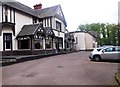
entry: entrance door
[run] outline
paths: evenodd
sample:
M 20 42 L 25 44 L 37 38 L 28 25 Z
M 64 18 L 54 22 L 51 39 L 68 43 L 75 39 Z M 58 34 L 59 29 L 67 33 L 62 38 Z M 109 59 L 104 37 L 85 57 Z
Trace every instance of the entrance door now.
M 3 33 L 3 47 L 4 51 L 11 50 L 12 50 L 12 33 Z
M 57 51 L 61 51 L 59 49 L 59 43 L 57 41 L 56 46 Z

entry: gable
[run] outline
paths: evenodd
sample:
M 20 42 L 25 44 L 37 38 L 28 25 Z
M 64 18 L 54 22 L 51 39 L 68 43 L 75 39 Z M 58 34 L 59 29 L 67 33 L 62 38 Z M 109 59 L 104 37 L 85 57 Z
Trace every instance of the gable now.
M 63 12 L 61 8 L 61 6 L 59 6 L 56 10 L 56 11 L 54 15 L 55 17 L 62 21 L 65 25 L 67 28 L 67 25 Z
M 43 27 L 41 26 L 39 26 L 35 32 L 34 36 L 35 35 L 38 35 L 45 36 L 45 31 Z
M 58 6 L 53 6 L 51 7 L 45 8 L 37 11 L 39 15 L 40 18 L 50 17 L 54 16 L 54 14 Z
M 53 31 L 50 27 L 45 27 L 44 30 L 45 28 L 46 36 L 53 36 L 54 38 L 55 35 Z
M 39 10 L 38 9 L 39 17 L 42 18 L 51 17 L 55 17 L 63 22 L 66 27 L 67 27 L 67 24 L 62 10 L 60 5 L 55 5 L 57 6 L 54 6 L 46 8 Z

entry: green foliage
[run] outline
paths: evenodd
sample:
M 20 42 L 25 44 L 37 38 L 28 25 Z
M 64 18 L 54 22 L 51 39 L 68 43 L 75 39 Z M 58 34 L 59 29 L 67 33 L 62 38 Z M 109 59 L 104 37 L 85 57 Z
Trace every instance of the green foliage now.
M 79 25 L 78 29 L 81 31 L 93 31 L 98 33 L 99 35 L 99 37 L 97 39 L 98 45 L 117 45 L 117 25 L 115 24 L 110 24 L 106 23 L 108 24 L 102 23 L 94 23 L 90 24 L 85 24 Z

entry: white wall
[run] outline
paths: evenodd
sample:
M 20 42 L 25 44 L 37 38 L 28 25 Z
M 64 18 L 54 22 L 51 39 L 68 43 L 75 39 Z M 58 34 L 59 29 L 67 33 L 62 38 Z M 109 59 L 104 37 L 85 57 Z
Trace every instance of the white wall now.
M 23 26 L 24 25 L 32 24 L 32 16 L 29 16 L 21 13 L 17 11 L 16 13 L 15 11 L 15 23 L 16 21 L 15 28 L 15 38 L 21 30 L 21 29 Z M 15 50 L 19 49 L 18 48 L 17 44 L 18 46 L 17 41 L 14 37 L 14 42 L 13 43 L 15 44 L 13 48 Z
M 86 49 L 93 49 L 93 36 L 88 33 L 86 33 Z
M 94 42 L 96 48 L 97 46 L 97 41 L 96 43 L 95 39 L 91 34 L 83 32 L 78 32 L 74 34 L 73 33 L 75 40 L 75 44 L 74 42 L 75 46 L 75 49 L 78 50 L 90 50 L 94 48 L 93 45 Z M 78 43 L 76 43 L 76 36 L 78 39 Z
M 85 37 L 85 33 L 81 33 L 80 35 L 78 34 L 79 35 L 78 40 L 78 47 L 80 47 L 80 50 L 85 50 L 86 48 Z
M 17 11 L 16 13 L 15 11 L 15 20 L 16 24 L 15 27 L 16 31 L 15 29 L 16 36 L 18 34 L 23 26 L 24 25 L 32 24 L 32 16 L 29 16 L 21 13 Z
M 3 51 L 3 36 L 1 34 L 0 39 L 0 51 Z
M 2 6 L 0 4 L 0 22 L 2 22 Z
M 75 47 L 77 47 L 74 49 L 79 50 L 85 50 L 86 48 L 85 43 L 86 45 L 85 40 L 85 33 L 75 33 L 74 36 L 76 40 L 76 36 L 78 40 L 78 42 Z M 77 41 L 75 41 L 75 42 L 76 42 Z
M 60 33 L 60 36 L 63 37 L 63 50 L 65 47 L 65 43 L 64 42 L 65 38 L 65 34 L 64 33 Z

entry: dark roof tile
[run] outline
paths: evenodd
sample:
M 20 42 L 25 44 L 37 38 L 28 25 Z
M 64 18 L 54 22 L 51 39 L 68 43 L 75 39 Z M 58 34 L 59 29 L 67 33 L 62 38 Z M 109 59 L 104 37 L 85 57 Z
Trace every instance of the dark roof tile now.
M 36 31 L 40 25 L 41 24 L 33 24 L 29 25 L 24 25 L 22 28 L 22 29 L 18 35 L 18 37 L 21 36 L 25 36 L 34 35 Z
M 41 18 L 54 16 L 54 14 L 59 5 L 55 5 L 57 6 L 54 6 L 46 8 L 39 10 L 38 11 L 40 19 Z
M 6 5 L 16 9 L 20 11 L 24 12 L 33 16 L 39 17 L 37 12 L 35 12 L 37 11 L 27 6 L 16 1 L 12 2 L 2 2 L 4 6 L 5 5 Z

